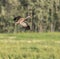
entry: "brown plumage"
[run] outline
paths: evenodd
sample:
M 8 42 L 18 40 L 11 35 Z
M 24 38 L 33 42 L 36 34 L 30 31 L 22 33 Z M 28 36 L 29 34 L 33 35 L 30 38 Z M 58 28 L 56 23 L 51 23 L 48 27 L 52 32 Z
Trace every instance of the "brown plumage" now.
M 14 18 L 15 24 L 19 24 L 27 29 L 30 29 L 30 26 L 26 23 L 25 22 L 26 19 L 30 18 L 30 16 L 25 17 L 27 18 L 21 18 L 23 17 L 19 16 Z

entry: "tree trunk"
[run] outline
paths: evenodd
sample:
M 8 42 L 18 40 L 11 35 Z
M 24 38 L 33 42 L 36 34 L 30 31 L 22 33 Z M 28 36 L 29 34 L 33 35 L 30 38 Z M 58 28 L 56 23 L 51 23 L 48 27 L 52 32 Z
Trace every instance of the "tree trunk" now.
M 38 30 L 39 32 L 43 32 L 43 27 L 41 23 L 40 23 L 38 27 L 39 29 Z
M 54 30 L 54 24 L 52 22 L 50 26 L 52 26 L 50 28 L 51 32 L 54 32 L 55 28 Z

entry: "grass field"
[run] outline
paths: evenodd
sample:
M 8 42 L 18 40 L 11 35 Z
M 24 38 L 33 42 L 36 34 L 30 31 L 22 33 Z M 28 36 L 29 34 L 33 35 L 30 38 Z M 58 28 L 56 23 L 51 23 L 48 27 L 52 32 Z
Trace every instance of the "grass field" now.
M 60 33 L 56 32 L 54 33 L 15 33 L 11 34 L 13 33 L 7 34 L 9 33 L 5 34 L 0 34 L 0 59 L 60 59 Z

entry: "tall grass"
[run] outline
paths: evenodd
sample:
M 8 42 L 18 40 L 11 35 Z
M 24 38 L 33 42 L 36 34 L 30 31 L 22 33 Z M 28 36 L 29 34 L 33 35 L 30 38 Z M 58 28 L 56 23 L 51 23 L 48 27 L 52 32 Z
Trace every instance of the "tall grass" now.
M 60 59 L 60 43 L 56 43 L 53 41 L 48 41 L 34 42 L 24 42 L 18 41 L 17 43 L 15 39 L 15 42 L 12 42 L 13 40 L 11 42 L 7 41 L 3 42 L 5 41 L 0 41 L 0 59 Z
M 0 34 L 0 59 L 60 59 L 60 33 L 55 33 L 57 32 L 53 33 L 12 33 L 14 34 L 10 33 L 9 35 L 9 33 L 5 34 Z

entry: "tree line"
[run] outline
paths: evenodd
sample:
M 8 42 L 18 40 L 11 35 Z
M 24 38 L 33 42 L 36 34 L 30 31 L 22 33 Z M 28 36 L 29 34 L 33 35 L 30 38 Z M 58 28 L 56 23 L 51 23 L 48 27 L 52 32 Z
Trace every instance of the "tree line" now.
M 22 29 L 22 26 L 19 25 L 15 26 L 14 21 L 13 22 L 14 17 L 19 16 L 19 15 L 23 17 L 27 17 L 25 16 L 30 15 L 32 16 L 31 19 L 29 19 L 27 20 L 30 26 L 31 30 L 31 31 L 36 32 L 51 32 L 60 31 L 60 0 L 0 0 L 0 31 L 1 33 L 8 32 L 8 33 L 18 31 L 16 32 L 25 31 L 23 27 Z

